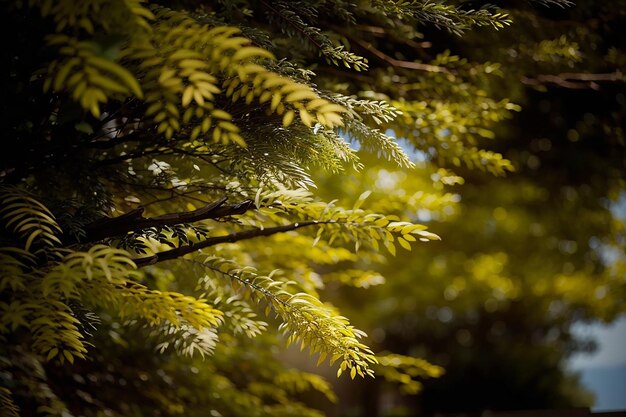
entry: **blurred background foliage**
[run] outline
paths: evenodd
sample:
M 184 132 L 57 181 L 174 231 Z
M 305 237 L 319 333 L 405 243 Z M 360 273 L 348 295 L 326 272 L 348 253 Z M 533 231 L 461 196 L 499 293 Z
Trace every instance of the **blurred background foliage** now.
M 387 225 L 393 217 L 423 225 L 443 239 L 422 244 L 430 234 L 366 236 L 358 227 L 333 235 L 333 229 L 300 229 L 257 239 L 226 242 L 180 259 L 151 265 L 138 255 L 164 253 L 182 242 L 147 229 L 107 245 L 126 248 L 142 268 L 132 278 L 160 296 L 170 291 L 193 296 L 221 312 L 219 326 L 148 326 L 145 321 L 169 313 L 146 310 L 145 317 L 119 316 L 119 310 L 100 305 L 84 306 L 83 299 L 67 304 L 88 347 L 87 361 L 30 351 L 28 330 L 3 330 L 0 401 L 7 410 L 18 403 L 21 415 L 150 416 L 406 416 L 502 409 L 562 408 L 592 405 L 593 399 L 564 365 L 574 352 L 592 351 L 595 342 L 574 337 L 572 325 L 582 322 L 612 322 L 623 313 L 626 293 L 624 248 L 625 162 L 623 122 L 626 93 L 624 81 L 626 2 L 502 0 L 489 7 L 474 1 L 339 1 L 281 2 L 233 0 L 210 3 L 182 1 L 167 5 L 190 16 L 194 24 L 157 6 L 156 35 L 166 25 L 238 26 L 254 47 L 247 52 L 264 65 L 264 76 L 299 83 L 304 98 L 310 91 L 345 109 L 342 126 L 331 112 L 325 124 L 298 108 L 299 118 L 277 99 L 270 112 L 240 88 L 206 102 L 228 110 L 210 113 L 217 120 L 200 135 L 193 130 L 201 122 L 178 119 L 179 109 L 205 101 L 179 91 L 158 99 L 136 95 L 133 75 L 154 91 L 177 77 L 150 74 L 160 68 L 138 60 L 118 59 L 132 73 L 102 99 L 70 100 L 68 91 L 40 94 L 46 71 L 39 67 L 55 53 L 39 44 L 44 33 L 66 30 L 34 9 L 50 9 L 52 2 L 30 2 L 30 11 L 1 17 L 20 42 L 5 39 L 4 58 L 11 64 L 2 83 L 9 99 L 3 101 L 3 120 L 11 129 L 17 151 L 2 153 L 2 183 L 27 188 L 49 206 L 67 234 L 77 233 L 104 213 L 109 216 L 144 205 L 150 216 L 199 208 L 199 202 L 227 197 L 236 203 L 248 198 L 260 210 L 236 211 L 184 233 L 199 233 L 190 241 L 335 215 L 363 226 L 366 212 Z M 286 342 L 310 341 L 306 333 L 256 300 L 301 290 L 299 300 L 352 336 L 344 315 L 370 335 L 365 342 L 377 354 L 376 379 L 334 381 L 337 369 L 315 368 L 316 359 L 284 348 Z M 128 132 L 125 119 L 119 143 L 104 134 L 101 116 L 118 112 L 136 122 Z M 103 28 L 124 39 L 152 22 L 140 2 L 127 1 L 138 16 L 122 30 Z M 117 37 L 94 38 L 92 54 L 116 61 L 121 43 Z M 96 23 L 125 20 L 127 15 L 88 15 Z M 91 39 L 93 29 L 81 22 L 72 35 Z M 172 117 L 164 121 L 146 110 L 155 103 Z M 286 60 L 270 61 L 257 45 Z M 234 75 L 218 73 L 219 83 Z M 33 20 L 37 31 L 23 30 Z M 3 301 L 13 294 L 6 284 Z M 322 339 L 333 348 L 334 338 Z M 49 77 L 59 73 L 52 64 Z

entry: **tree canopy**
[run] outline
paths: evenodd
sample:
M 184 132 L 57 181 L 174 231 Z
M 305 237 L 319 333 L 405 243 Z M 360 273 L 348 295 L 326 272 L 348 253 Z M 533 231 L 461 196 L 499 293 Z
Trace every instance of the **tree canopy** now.
M 623 225 L 610 211 L 624 186 L 623 136 L 619 116 L 625 102 L 614 93 L 622 87 L 624 55 L 618 39 L 597 39 L 603 31 L 614 36 L 623 16 L 587 1 L 573 9 L 567 0 L 549 0 L 478 7 L 473 2 L 308 0 L 290 1 L 145 2 L 137 0 L 3 1 L 2 24 L 12 36 L 3 38 L 2 121 L 7 142 L 1 157 L 0 339 L 0 407 L 7 415 L 94 416 L 265 416 L 322 415 L 306 403 L 304 393 L 338 400 L 329 381 L 318 374 L 297 370 L 282 361 L 284 345 L 295 344 L 350 379 L 379 376 L 411 395 L 422 389 L 418 380 L 461 370 L 463 361 L 440 360 L 439 353 L 456 354 L 448 345 L 450 328 L 460 344 L 484 332 L 511 336 L 511 343 L 564 340 L 557 348 L 536 344 L 537 364 L 558 363 L 573 345 L 559 336 L 577 319 L 611 320 L 623 312 L 624 278 L 621 255 L 605 258 L 623 244 Z M 607 110 L 567 107 L 569 90 L 608 90 L 616 98 Z M 558 140 L 536 136 L 532 123 L 541 115 L 521 110 L 520 104 L 540 107 Z M 541 104 L 547 89 L 568 90 L 552 96 L 555 108 Z M 561 157 L 579 152 L 582 143 L 596 158 Z M 511 132 L 506 120 L 526 124 L 522 131 Z M 520 324 L 522 331 L 503 329 L 499 322 Z M 366 298 L 359 291 L 388 282 Z M 591 15 L 600 17 L 586 27 L 577 23 Z M 606 143 L 591 143 L 602 130 Z M 456 298 L 467 288 L 472 297 Z

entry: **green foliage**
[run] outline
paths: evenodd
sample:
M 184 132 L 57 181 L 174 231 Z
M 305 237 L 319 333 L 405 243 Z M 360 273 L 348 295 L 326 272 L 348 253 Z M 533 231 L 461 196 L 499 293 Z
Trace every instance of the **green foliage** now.
M 489 6 L 477 10 L 473 9 L 466 10 L 451 5 L 443 4 L 432 1 L 421 1 L 417 0 L 409 1 L 383 1 L 377 0 L 372 2 L 372 5 L 389 14 L 396 15 L 401 18 L 411 18 L 415 19 L 419 22 L 427 22 L 432 24 L 439 28 L 443 28 L 455 34 L 460 35 L 466 30 L 473 26 L 484 26 L 489 25 L 496 29 L 500 29 L 512 23 L 507 14 L 498 12 L 497 9 L 493 10 L 489 10 Z
M 199 332 L 207 328 L 214 328 L 221 323 L 222 312 L 211 308 L 203 302 L 174 292 L 163 292 L 151 290 L 130 280 L 140 277 L 126 252 L 103 245 L 94 245 L 87 252 L 69 251 L 60 247 L 61 241 L 56 235 L 60 230 L 50 212 L 42 205 L 28 195 L 21 195 L 17 190 L 9 189 L 2 196 L 4 211 L 3 222 L 5 230 L 11 230 L 18 239 L 26 241 L 24 250 L 14 247 L 3 248 L 2 256 L 7 259 L 3 263 L 1 287 L 4 291 L 11 291 L 11 297 L 0 305 L 2 312 L 1 330 L 4 334 L 13 333 L 21 327 L 28 329 L 32 338 L 31 347 L 49 361 L 57 357 L 62 363 L 66 360 L 73 364 L 75 356 L 84 359 L 87 351 L 84 340 L 85 336 L 80 330 L 81 323 L 72 307 L 73 301 L 92 308 L 107 307 L 123 318 L 140 317 L 150 326 L 158 326 L 167 323 L 175 328 L 186 326 Z M 44 270 L 38 269 L 37 262 L 43 260 Z M 43 249 L 28 251 L 34 245 Z
M 333 176 L 317 182 L 327 197 L 342 194 L 347 202 L 369 189 L 368 208 L 418 219 L 442 237 L 442 242 L 397 257 L 393 263 L 374 271 L 386 278 L 386 283 L 366 291 L 344 289 L 333 294 L 333 301 L 375 339 L 377 348 L 420 355 L 445 368 L 443 377 L 422 381 L 422 395 L 412 404 L 427 414 L 479 412 L 486 409 L 563 408 L 589 406 L 594 401 L 568 363 L 569 356 L 594 351 L 595 342 L 575 331 L 580 324 L 611 322 L 624 315 L 622 300 L 624 296 L 623 263 L 624 145 L 620 114 L 624 112 L 623 73 L 607 51 L 624 49 L 615 45 L 623 42 L 624 15 L 594 2 L 580 1 L 573 9 L 533 11 L 525 5 L 509 11 L 515 22 L 511 28 L 495 33 L 487 31 L 467 32 L 463 39 L 445 44 L 466 60 L 458 69 L 474 61 L 485 62 L 495 76 L 484 87 L 481 106 L 468 107 L 447 101 L 440 110 L 456 109 L 448 114 L 437 112 L 430 123 L 427 98 L 409 124 L 419 118 L 424 130 L 412 137 L 413 125 L 406 125 L 406 136 L 421 142 L 416 157 L 420 173 L 411 175 L 384 163 L 365 163 L 366 170 L 343 181 Z M 456 115 L 475 113 L 457 127 L 481 126 L 492 133 L 482 136 L 474 131 L 476 143 L 491 143 L 490 149 L 501 153 L 516 170 L 505 178 L 491 178 L 469 170 L 438 155 L 451 149 L 466 135 L 453 124 Z M 361 402 L 355 414 L 365 415 L 378 406 L 380 415 L 414 411 L 393 387 L 370 381 L 346 394 L 353 398 L 365 395 L 375 400 Z M 449 81 L 465 73 L 457 69 L 443 82 L 445 72 L 432 72 L 441 82 L 420 84 L 420 91 L 438 98 L 436 88 L 446 93 L 460 85 Z M 481 108 L 497 108 L 493 123 Z M 467 92 L 480 85 L 477 77 L 467 84 Z M 507 102 L 514 112 L 511 120 L 504 109 Z M 430 32 L 424 39 L 440 39 Z M 405 113 L 400 103 L 390 102 Z
M 443 368 L 433 365 L 422 359 L 395 354 L 377 355 L 378 363 L 378 369 L 376 370 L 385 380 L 400 384 L 400 391 L 405 394 L 412 395 L 417 394 L 421 389 L 422 385 L 413 378 L 420 377 L 437 377 L 441 376 L 443 372 Z
M 8 417 L 19 417 L 19 408 L 15 404 L 12 399 L 10 390 L 4 387 L 0 387 L 0 410 Z
M 279 26 L 284 34 L 292 38 L 299 37 L 307 47 L 325 57 L 326 62 L 331 63 L 337 66 L 341 64 L 347 68 L 351 68 L 357 71 L 363 71 L 368 69 L 367 59 L 345 50 L 345 45 L 335 45 L 329 37 L 321 32 L 319 28 L 309 25 L 315 24 L 319 14 L 317 10 L 314 6 L 304 4 L 304 2 L 289 2 L 280 1 L 269 3 L 264 1 L 264 5 L 268 10 L 267 16 L 270 22 Z M 354 18 L 352 14 L 348 14 L 348 20 L 354 23 Z M 312 22 L 308 25 L 302 18 L 306 18 Z M 329 5 L 319 4 L 323 7 Z M 342 6 L 348 6 L 345 2 Z
M 533 20 L 532 12 L 505 12 L 492 6 L 475 9 L 461 2 L 312 0 L 298 1 L 143 2 L 138 0 L 92 1 L 3 1 L 1 20 L 15 38 L 2 47 L 8 70 L 2 78 L 2 123 L 12 150 L 1 154 L 0 237 L 0 405 L 6 414 L 82 416 L 210 415 L 289 416 L 322 414 L 296 399 L 312 391 L 333 402 L 337 399 L 325 378 L 287 367 L 277 347 L 296 342 L 353 379 L 378 373 L 410 395 L 421 389 L 417 378 L 438 377 L 442 369 L 415 357 L 395 354 L 376 355 L 363 330 L 353 325 L 362 315 L 343 316 L 343 310 L 327 301 L 335 291 L 384 288 L 390 277 L 377 270 L 387 253 L 400 257 L 421 243 L 440 239 L 415 216 L 426 209 L 436 221 L 458 216 L 460 195 L 445 188 L 462 184 L 473 168 L 499 176 L 513 171 L 513 164 L 491 145 L 502 124 L 521 108 L 493 86 L 508 82 L 501 55 L 465 58 L 448 50 L 446 37 L 502 29 L 505 34 L 513 16 Z M 514 51 L 539 66 L 578 63 L 584 56 L 584 42 L 553 34 L 521 43 Z M 493 269 L 502 254 L 487 253 L 472 259 L 475 275 L 489 291 L 504 288 L 508 278 Z M 571 271 L 553 282 L 556 293 L 575 292 L 568 284 L 583 280 Z M 366 170 L 374 155 L 388 161 L 385 170 Z M 522 79 L 526 85 L 540 87 L 554 79 L 537 76 Z M 320 191 L 322 171 L 342 176 Z M 503 296 L 516 298 L 522 289 L 513 282 Z M 431 55 L 429 37 L 443 42 Z M 614 49 L 611 62 L 620 62 L 621 52 Z M 567 6 L 567 0 L 539 2 Z
M 52 214 L 45 206 L 30 196 L 13 189 L 2 189 L 2 207 L 0 210 L 4 227 L 12 233 L 24 247 L 23 251 L 26 256 L 31 257 L 30 253 L 32 252 L 32 256 L 45 256 L 47 252 L 54 252 L 54 248 L 62 243 L 56 236 L 61 231 Z M 38 249 L 33 248 L 34 244 Z

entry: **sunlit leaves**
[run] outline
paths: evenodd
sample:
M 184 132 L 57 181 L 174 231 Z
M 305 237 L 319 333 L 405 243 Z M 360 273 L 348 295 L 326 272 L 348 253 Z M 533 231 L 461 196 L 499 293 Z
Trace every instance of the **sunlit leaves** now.
M 222 94 L 234 101 L 243 100 L 248 106 L 254 101 L 265 105 L 268 112 L 284 115 L 283 124 L 288 127 L 296 113 L 304 125 L 312 127 L 316 122 L 330 128 L 342 125 L 343 107 L 321 98 L 308 86 L 266 69 L 262 64 L 264 60 L 273 60 L 273 55 L 265 49 L 251 45 L 250 40 L 242 36 L 237 28 L 222 26 L 210 28 L 197 22 L 187 14 L 163 8 L 155 8 L 150 12 L 146 11 L 145 16 L 153 20 L 150 32 L 132 33 L 117 55 L 124 58 L 124 63 L 119 63 L 104 55 L 95 40 L 82 40 L 59 34 L 48 36 L 50 46 L 58 48 L 59 58 L 49 64 L 44 89 L 48 91 L 66 92 L 94 117 L 99 118 L 105 105 L 113 98 L 122 101 L 132 96 L 146 101 L 145 115 L 152 119 L 157 132 L 169 138 L 182 131 L 193 140 L 208 134 L 216 143 L 246 145 L 240 133 L 240 128 L 231 122 L 231 115 L 215 106 L 216 98 Z M 92 16 L 87 14 L 79 19 L 87 24 Z M 64 5 L 64 10 L 71 14 L 71 7 Z M 132 9 L 140 13 L 141 5 Z
M 0 188 L 0 196 L 1 200 L 0 213 L 4 227 L 16 234 L 23 243 L 25 252 L 31 252 L 35 254 L 41 254 L 42 252 L 51 253 L 53 248 L 61 243 L 58 237 L 60 233 L 60 229 L 51 212 L 43 205 L 27 193 L 15 189 L 7 188 Z M 34 244 L 36 248 L 32 250 Z
M 107 0 L 63 0 L 59 1 L 49 0 L 28 0 L 28 6 L 37 8 L 44 17 L 50 16 L 54 21 L 56 31 L 61 32 L 69 28 L 83 30 L 90 34 L 100 30 L 110 31 L 119 30 L 119 25 L 125 24 L 132 28 L 136 26 L 145 30 L 149 30 L 149 23 L 154 17 L 151 11 L 142 5 L 145 0 L 124 0 L 112 7 Z
M 500 73 L 497 64 L 474 65 L 444 52 L 425 68 L 437 67 L 436 75 L 398 69 L 362 44 L 394 51 L 392 62 L 413 61 L 418 24 L 431 23 L 455 33 L 473 26 L 503 27 L 509 19 L 494 8 L 468 10 L 433 2 L 372 2 L 364 11 L 349 2 L 185 2 L 173 6 L 136 0 L 44 1 L 14 2 L 8 18 L 33 14 L 37 23 L 16 31 L 16 39 L 27 40 L 27 51 L 12 50 L 11 83 L 17 86 L 6 103 L 29 102 L 14 124 L 7 126 L 8 140 L 24 148 L 24 157 L 2 169 L 2 180 L 36 192 L 38 198 L 8 191 L 0 209 L 7 247 L 0 250 L 1 336 L 21 341 L 19 348 L 50 368 L 61 365 L 64 372 L 80 359 L 80 370 L 107 358 L 107 373 L 120 372 L 118 358 L 133 362 L 138 351 L 157 351 L 138 360 L 149 369 L 135 403 L 156 401 L 155 409 L 168 413 L 246 415 L 316 415 L 288 397 L 313 388 L 334 399 L 327 382 L 312 375 L 282 372 L 253 357 L 274 332 L 331 362 L 350 377 L 371 375 L 376 360 L 359 330 L 318 294 L 327 284 L 365 288 L 385 283 L 372 263 L 438 237 L 411 219 L 418 210 L 445 212 L 455 201 L 455 194 L 437 195 L 425 190 L 404 197 L 390 192 L 385 202 L 368 192 L 346 203 L 324 202 L 301 188 L 315 188 L 314 175 L 322 169 L 349 174 L 363 167 L 357 152 L 362 149 L 394 162 L 401 168 L 415 168 L 413 151 L 395 136 L 421 148 L 428 161 L 482 168 L 500 175 L 510 168 L 500 155 L 483 150 L 477 141 L 494 137 L 494 124 L 515 108 L 509 103 L 492 101 L 468 79 Z M 224 198 L 236 203 L 256 198 L 256 206 L 187 224 L 133 228 L 138 212 L 175 219 L 178 211 Z M 145 258 L 137 271 L 132 256 L 176 251 L 186 247 L 185 259 L 159 263 L 158 256 Z M 122 234 L 93 234 L 88 232 L 118 216 L 129 223 Z M 462 183 L 462 179 L 448 170 L 438 170 L 432 181 L 443 187 Z M 214 354 L 191 376 L 181 366 Z M 61 414 L 67 409 L 46 399 L 39 411 Z M 134 399 L 124 399 L 117 414 L 135 412 Z M 249 384 L 231 377 L 234 372 L 248 372 Z M 221 394 L 221 399 L 196 394 L 200 389 Z M 232 368 L 220 374 L 219 354 Z M 201 243 L 222 240 L 195 253 Z M 91 356 L 90 343 L 98 344 L 99 354 Z M 107 402 L 93 394 L 92 405 Z
M 266 322 L 259 320 L 257 315 L 253 309 L 252 305 L 229 286 L 225 286 L 223 282 L 217 282 L 211 279 L 208 275 L 204 275 L 198 282 L 198 289 L 203 289 L 204 291 L 201 296 L 208 299 L 220 310 L 224 312 L 224 324 L 221 331 L 231 331 L 236 335 L 243 335 L 249 338 L 255 337 L 266 331 L 268 326 Z
M 196 349 L 206 354 L 214 348 L 214 340 L 205 334 L 212 331 L 222 323 L 222 312 L 209 305 L 203 300 L 173 292 L 151 290 L 132 281 L 140 277 L 127 252 L 102 245 L 94 245 L 87 251 L 73 251 L 60 248 L 60 230 L 47 208 L 27 194 L 16 189 L 3 189 L 3 226 L 12 228 L 27 240 L 26 250 L 5 248 L 0 252 L 2 263 L 0 278 L 0 290 L 12 292 L 12 300 L 0 302 L 2 317 L 0 321 L 0 333 L 7 334 L 15 331 L 21 327 L 28 329 L 33 338 L 32 348 L 50 360 L 57 358 L 62 362 L 67 361 L 73 364 L 75 357 L 84 358 L 87 351 L 81 330 L 82 324 L 71 306 L 72 302 L 108 308 L 122 318 L 142 319 L 148 326 L 168 326 L 172 329 L 184 329 L 188 337 L 181 333 L 179 339 L 186 339 L 184 346 L 179 346 L 181 342 L 173 342 L 182 353 L 192 354 Z M 28 251 L 30 247 L 29 241 L 42 246 L 35 253 L 45 260 L 50 259 L 45 271 L 33 272 L 34 260 Z M 61 259 L 58 255 L 62 253 L 66 255 Z M 36 237 L 43 239 L 40 244 Z
M 444 372 L 443 368 L 433 365 L 422 359 L 409 356 L 394 354 L 381 354 L 377 356 L 378 363 L 375 367 L 378 374 L 388 381 L 400 384 L 400 389 L 403 393 L 415 395 L 421 390 L 421 384 L 416 378 L 435 378 L 441 376 Z
M 338 399 L 331 386 L 324 378 L 316 374 L 299 372 L 292 370 L 288 370 L 278 374 L 275 378 L 276 385 L 286 388 L 289 392 L 296 393 L 307 392 L 310 388 L 321 393 L 331 402 L 337 402 Z
M 478 144 L 485 139 L 494 139 L 493 126 L 499 121 L 509 118 L 513 111 L 519 111 L 519 107 L 506 100 L 497 101 L 479 94 L 468 98 L 464 98 L 456 102 L 437 98 L 427 101 L 393 101 L 393 105 L 403 112 L 396 122 L 387 123 L 386 127 L 395 131 L 396 135 L 406 138 L 427 157 L 440 164 L 450 163 L 456 166 L 465 166 L 486 171 L 494 175 L 501 176 L 513 170 L 513 165 L 499 153 L 483 149 Z M 465 90 L 471 86 L 463 84 L 458 88 Z M 468 93 L 464 90 L 463 95 Z
M 500 12 L 496 9 L 490 9 L 489 6 L 478 9 L 463 10 L 452 5 L 444 4 L 429 0 L 423 1 L 418 1 L 414 0 L 408 1 L 388 1 L 372 0 L 371 4 L 386 13 L 394 14 L 401 18 L 414 18 L 421 22 L 427 22 L 442 29 L 445 29 L 455 34 L 460 35 L 466 30 L 474 26 L 490 26 L 497 30 L 502 28 L 511 24 L 511 20 L 507 14 Z
M 369 193 L 363 193 L 352 210 L 344 209 L 335 205 L 334 202 L 327 203 L 316 201 L 311 201 L 311 196 L 304 190 L 283 190 L 272 193 L 268 193 L 256 202 L 261 208 L 255 216 L 261 215 L 265 219 L 269 218 L 283 223 L 285 216 L 293 221 L 313 222 L 313 226 L 317 229 L 316 240 L 325 239 L 331 244 L 337 242 L 354 244 L 357 251 L 364 245 L 376 251 L 383 245 L 391 254 L 395 255 L 397 243 L 407 250 L 411 249 L 410 242 L 418 240 L 422 241 L 437 240 L 438 236 L 427 231 L 425 226 L 408 222 L 401 222 L 394 216 L 387 216 L 359 208 Z M 253 225 L 258 224 L 258 220 L 253 218 L 247 218 L 246 222 Z
M 11 391 L 4 387 L 0 387 L 0 411 L 6 414 L 7 417 L 20 417 L 19 408 L 15 404 L 11 395 Z
M 346 50 L 345 46 L 335 44 L 330 38 L 314 25 L 315 22 L 306 22 L 305 16 L 310 18 L 319 14 L 314 5 L 297 4 L 283 1 L 275 1 L 271 4 L 265 3 L 269 11 L 267 15 L 271 22 L 275 22 L 287 36 L 300 38 L 306 47 L 312 49 L 325 58 L 326 62 L 331 63 L 336 66 L 340 66 L 353 69 L 358 72 L 368 70 L 368 63 L 367 59 L 363 57 Z
M 302 349 L 307 348 L 313 353 L 321 353 L 330 358 L 331 364 L 340 359 L 339 376 L 343 370 L 349 369 L 360 376 L 373 375 L 369 365 L 376 362 L 372 350 L 358 341 L 366 335 L 349 324 L 348 319 L 337 314 L 314 297 L 304 292 L 290 293 L 290 283 L 272 279 L 271 275 L 260 275 L 253 267 L 241 267 L 233 262 L 217 257 L 209 257 L 203 263 L 206 268 L 218 277 L 231 280 L 234 288 L 246 291 L 255 300 L 263 301 L 269 312 L 281 318 L 282 322 L 279 328 L 285 335 L 288 344 L 298 341 Z

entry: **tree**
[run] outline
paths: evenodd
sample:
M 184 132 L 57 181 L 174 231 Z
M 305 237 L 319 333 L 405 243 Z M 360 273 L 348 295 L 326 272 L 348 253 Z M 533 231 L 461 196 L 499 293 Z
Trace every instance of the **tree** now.
M 2 273 L 1 277 L 2 407 L 15 414 L 82 415 L 230 415 L 318 415 L 293 397 L 310 388 L 334 398 L 327 382 L 318 376 L 285 368 L 274 351 L 280 338 L 299 343 L 354 377 L 378 373 L 415 389 L 414 375 L 437 376 L 442 370 L 413 357 L 375 355 L 362 341 L 364 334 L 317 294 L 327 281 L 355 285 L 378 280 L 369 264 L 381 260 L 380 247 L 394 254 L 397 245 L 409 249 L 414 241 L 438 238 L 423 226 L 394 216 L 394 208 L 362 209 L 367 192 L 343 208 L 313 195 L 312 170 L 340 171 L 363 168 L 354 146 L 410 169 L 414 164 L 387 131 L 392 130 L 425 152 L 439 165 L 482 169 L 498 176 L 512 169 L 511 162 L 481 146 L 481 139 L 493 137 L 494 125 L 518 108 L 508 98 L 484 93 L 499 73 L 497 64 L 464 60 L 441 49 L 432 58 L 417 24 L 460 35 L 472 27 L 504 28 L 511 20 L 495 7 L 472 9 L 470 5 L 423 2 L 342 1 L 272 2 L 263 1 L 181 2 L 167 6 L 129 0 L 4 2 L 3 24 L 15 37 L 5 38 L 2 119 L 12 150 L 2 155 Z M 430 204 L 447 204 L 450 197 L 435 189 Z M 440 175 L 453 181 L 456 176 L 444 169 Z

